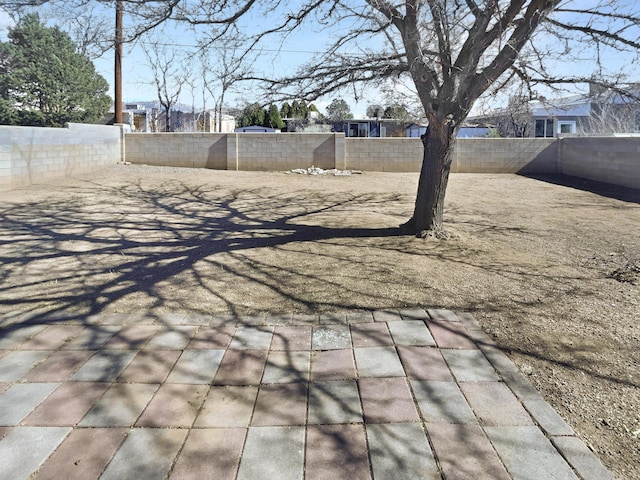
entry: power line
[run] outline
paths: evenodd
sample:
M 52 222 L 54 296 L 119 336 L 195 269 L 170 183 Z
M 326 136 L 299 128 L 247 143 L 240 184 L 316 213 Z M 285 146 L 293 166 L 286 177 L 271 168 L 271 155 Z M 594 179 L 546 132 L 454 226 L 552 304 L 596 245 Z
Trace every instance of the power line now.
M 297 50 L 283 49 L 255 48 L 250 49 L 256 52 L 286 53 L 314 54 L 323 54 L 327 52 L 321 51 Z M 145 40 L 139 40 L 139 43 L 150 46 L 158 45 L 156 46 L 175 47 L 181 47 L 188 48 L 201 49 L 205 46 L 201 45 L 187 44 L 175 43 L 153 42 L 143 41 Z M 345 55 L 351 55 L 355 56 L 359 54 L 350 52 L 345 52 Z

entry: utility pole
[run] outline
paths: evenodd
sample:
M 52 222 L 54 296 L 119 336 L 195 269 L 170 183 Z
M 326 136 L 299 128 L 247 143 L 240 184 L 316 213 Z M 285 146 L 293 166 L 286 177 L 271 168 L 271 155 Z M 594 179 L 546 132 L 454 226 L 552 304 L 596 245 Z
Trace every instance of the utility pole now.
M 116 0 L 116 11 L 115 34 L 115 58 L 114 73 L 115 77 L 114 82 L 114 112 L 115 114 L 114 123 L 119 124 L 123 123 L 122 112 L 122 31 L 122 25 L 123 7 L 122 0 Z

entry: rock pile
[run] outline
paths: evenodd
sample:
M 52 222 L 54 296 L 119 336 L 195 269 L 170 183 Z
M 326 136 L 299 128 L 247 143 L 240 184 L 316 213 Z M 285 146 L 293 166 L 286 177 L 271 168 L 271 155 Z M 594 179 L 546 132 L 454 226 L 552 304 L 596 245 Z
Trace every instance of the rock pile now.
M 361 173 L 359 172 L 353 172 L 349 170 L 327 169 L 326 170 L 312 165 L 310 168 L 304 169 L 305 168 L 294 169 L 289 172 L 292 173 L 307 175 L 324 175 L 345 176 L 349 176 L 353 173 Z

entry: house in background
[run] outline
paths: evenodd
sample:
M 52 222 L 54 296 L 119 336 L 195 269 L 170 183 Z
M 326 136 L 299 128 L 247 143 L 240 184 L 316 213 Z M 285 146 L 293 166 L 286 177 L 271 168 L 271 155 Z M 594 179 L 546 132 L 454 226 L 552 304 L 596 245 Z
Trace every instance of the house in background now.
M 129 125 L 130 132 L 146 132 L 150 131 L 152 119 L 157 115 L 157 110 L 152 108 L 148 110 L 143 104 L 128 104 L 130 103 L 124 105 L 122 112 L 123 118 L 123 123 Z
M 128 132 L 146 132 L 151 131 L 153 120 L 157 115 L 157 113 L 154 109 L 148 108 L 143 104 L 135 103 L 127 103 L 122 105 L 122 122 Z M 113 106 L 103 120 L 102 123 L 108 125 L 113 125 L 115 120 L 115 115 Z
M 337 121 L 332 123 L 332 130 L 335 132 L 344 132 L 345 137 L 404 137 L 407 122 L 397 119 L 388 119 L 384 118 L 376 119 L 368 119 L 353 119 Z
M 469 125 L 465 124 L 458 130 L 457 138 L 485 138 L 491 136 L 495 129 L 491 126 L 483 124 L 477 125 Z
M 527 102 L 517 102 L 510 107 L 494 110 L 484 115 L 468 118 L 473 122 L 484 122 L 496 125 L 501 137 L 528 137 L 551 138 L 566 136 L 603 136 L 640 133 L 640 103 L 638 99 L 640 88 L 632 86 L 638 92 L 634 96 L 621 94 L 611 90 L 593 87 L 588 94 L 575 95 L 554 99 L 545 99 Z
M 237 133 L 280 133 L 280 130 L 268 127 L 261 126 L 257 125 L 253 125 L 251 126 L 239 127 L 234 130 Z
M 493 127 L 486 125 L 469 125 L 465 124 L 458 130 L 457 138 L 477 138 L 488 137 L 494 129 Z M 425 134 L 428 127 L 426 123 L 412 123 L 406 130 L 406 136 L 410 138 L 418 138 Z
M 412 123 L 407 127 L 406 132 L 406 136 L 409 138 L 419 138 L 426 133 L 428 125 L 425 123 Z
M 539 101 L 533 102 L 529 105 L 534 126 L 533 131 L 534 137 L 551 138 L 560 136 L 573 135 L 578 133 L 579 128 L 584 129 L 591 115 L 591 100 L 588 96 L 580 95 L 568 97 L 549 102 L 543 102 Z
M 236 127 L 235 119 L 232 115 L 222 114 L 219 119 L 215 110 L 198 110 L 191 106 L 178 104 L 171 107 L 169 119 L 169 132 L 213 132 L 232 133 Z M 122 110 L 123 122 L 131 132 L 165 132 L 167 123 L 164 108 L 156 101 L 148 102 L 143 101 L 132 103 L 125 103 Z M 113 125 L 114 115 L 113 110 L 105 119 L 104 123 Z

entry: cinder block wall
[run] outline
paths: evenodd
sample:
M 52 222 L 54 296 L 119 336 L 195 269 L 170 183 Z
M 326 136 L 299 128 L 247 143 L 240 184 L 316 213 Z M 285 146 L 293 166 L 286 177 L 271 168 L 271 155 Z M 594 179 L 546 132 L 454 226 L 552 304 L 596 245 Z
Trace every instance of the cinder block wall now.
M 339 159 L 341 152 L 336 152 L 342 147 L 338 134 L 300 134 L 292 133 L 282 134 L 260 133 L 223 134 L 201 133 L 133 133 L 126 135 L 126 160 L 135 164 L 140 164 L 254 171 L 282 171 L 297 168 L 307 168 L 313 165 L 322 168 L 335 168 L 337 158 Z
M 0 190 L 10 190 L 58 177 L 90 171 L 120 161 L 123 153 L 123 146 L 121 127 L 117 126 L 88 125 L 84 124 L 69 124 L 67 128 L 50 128 L 7 126 L 0 126 Z
M 129 133 L 125 135 L 126 147 L 126 160 L 131 163 L 164 166 L 171 166 L 218 169 L 227 169 L 227 134 L 203 133 Z
M 335 168 L 368 171 L 397 172 L 420 172 L 423 156 L 422 140 L 414 138 L 346 138 L 341 134 L 251 133 L 229 134 L 194 133 L 131 133 L 126 135 L 126 160 L 135 164 L 142 164 L 254 171 L 283 171 L 314 166 L 326 169 Z M 458 139 L 452 166 L 452 172 L 495 173 L 557 173 L 557 139 Z
M 341 134 L 186 134 L 135 134 L 126 134 L 127 160 L 133 163 L 144 163 L 156 165 L 173 165 L 238 170 L 263 170 L 282 171 L 314 165 L 319 167 L 371 171 L 400 172 L 419 172 L 423 155 L 421 139 L 397 138 L 346 138 Z M 547 174 L 562 173 L 622 185 L 640 188 L 640 139 L 635 138 L 492 139 L 480 138 L 476 139 L 457 139 L 451 172 L 466 173 L 528 173 Z
M 453 153 L 452 172 L 465 173 L 556 173 L 558 169 L 557 139 L 500 139 L 478 138 L 476 139 L 458 139 Z M 346 138 L 346 164 L 349 169 L 369 171 L 402 172 L 420 172 L 423 156 L 423 147 L 421 139 L 409 138 Z
M 457 139 L 452 166 L 452 172 L 465 173 L 526 173 L 549 174 L 558 173 L 558 139 L 520 138 L 471 138 L 471 139 Z
M 634 137 L 576 137 L 561 139 L 559 150 L 560 173 L 568 175 L 634 188 L 640 188 L 640 138 Z
M 417 138 L 345 138 L 345 161 L 348 169 L 354 170 L 391 172 L 419 172 L 421 167 L 424 149 L 421 139 Z
M 126 160 L 133 163 L 231 170 L 267 170 L 280 171 L 311 166 L 369 171 L 402 172 L 419 172 L 422 160 L 422 143 L 419 139 L 397 138 L 345 138 L 343 134 L 281 134 L 139 133 L 123 135 L 120 126 L 71 124 L 66 128 L 48 128 L 0 126 L 0 190 L 9 190 L 55 177 L 90 171 L 123 160 L 126 145 Z M 458 139 L 454 155 L 451 172 L 470 173 L 559 173 L 640 189 L 640 138 L 590 137 L 575 137 L 559 139 Z
M 236 134 L 237 142 L 238 170 L 259 171 L 266 170 L 281 171 L 314 166 L 326 169 L 336 168 L 336 140 L 337 134 L 321 134 L 288 133 L 284 134 L 262 133 Z

